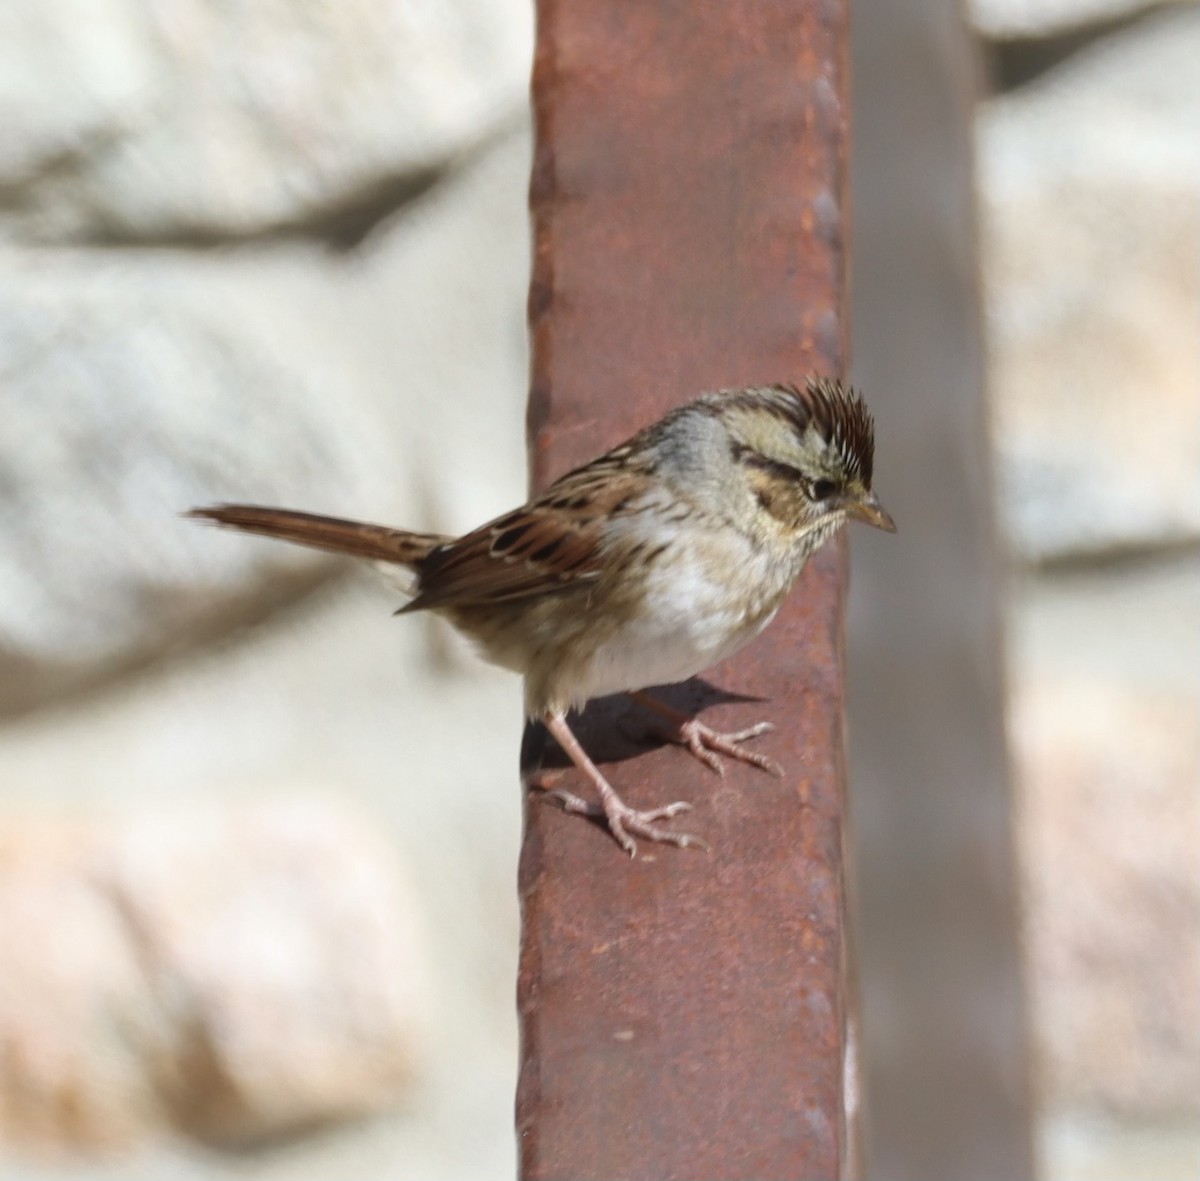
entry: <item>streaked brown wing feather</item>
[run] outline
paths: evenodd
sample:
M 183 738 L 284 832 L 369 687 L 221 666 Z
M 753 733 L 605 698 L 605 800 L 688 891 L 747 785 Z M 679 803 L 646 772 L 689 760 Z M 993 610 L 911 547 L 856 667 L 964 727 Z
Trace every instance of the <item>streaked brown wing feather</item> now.
M 483 604 L 564 591 L 597 579 L 605 566 L 605 523 L 618 515 L 635 511 L 638 497 L 648 486 L 644 474 L 620 469 L 608 456 L 565 476 L 528 505 L 507 514 L 432 552 L 420 569 L 419 593 L 403 612 L 454 605 Z

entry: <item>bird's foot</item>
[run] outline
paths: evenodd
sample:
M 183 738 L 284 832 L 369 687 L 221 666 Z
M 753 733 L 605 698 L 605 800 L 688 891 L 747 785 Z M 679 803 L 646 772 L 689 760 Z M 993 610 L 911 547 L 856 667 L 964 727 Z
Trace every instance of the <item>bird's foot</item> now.
M 672 844 L 681 848 L 696 847 L 709 851 L 708 844 L 693 834 L 674 831 L 662 827 L 656 822 L 670 819 L 691 809 L 691 805 L 683 800 L 653 809 L 638 811 L 626 805 L 609 785 L 608 793 L 604 793 L 600 803 L 591 803 L 574 794 L 561 789 L 547 790 L 547 797 L 557 800 L 566 812 L 604 820 L 612 836 L 631 857 L 636 856 L 637 846 L 633 836 L 660 843 Z
M 681 712 L 640 692 L 629 694 L 638 702 L 664 718 L 670 724 L 662 730 L 665 738 L 688 749 L 696 758 L 718 774 L 724 776 L 724 766 L 718 755 L 724 755 L 755 766 L 778 778 L 783 777 L 783 768 L 767 756 L 748 749 L 741 744 L 774 730 L 772 723 L 765 721 L 735 732 L 720 732 Z
M 637 846 L 635 836 L 651 841 L 685 847 L 698 847 L 707 850 L 708 846 L 699 837 L 661 827 L 658 822 L 671 819 L 690 808 L 690 804 L 681 801 L 640 812 L 625 804 L 611 785 L 587 755 L 567 725 L 563 714 L 548 712 L 543 717 L 544 724 L 577 768 L 596 790 L 600 802 L 593 804 L 563 789 L 546 789 L 547 796 L 558 801 L 565 811 L 604 820 L 612 836 L 631 857 L 636 856 Z
M 724 755 L 755 766 L 778 778 L 783 777 L 783 769 L 778 763 L 763 754 L 748 749 L 741 744 L 775 729 L 771 723 L 763 722 L 739 731 L 726 733 L 714 730 L 694 718 L 679 724 L 676 730 L 668 735 L 672 740 L 685 747 L 699 760 L 720 775 L 725 775 L 724 766 L 718 755 Z

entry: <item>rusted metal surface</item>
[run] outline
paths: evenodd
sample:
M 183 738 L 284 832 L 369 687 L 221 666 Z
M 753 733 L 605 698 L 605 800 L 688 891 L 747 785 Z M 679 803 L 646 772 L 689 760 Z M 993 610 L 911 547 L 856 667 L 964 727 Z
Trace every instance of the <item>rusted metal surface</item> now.
M 604 831 L 531 796 L 521 866 L 523 928 L 519 996 L 523 1052 L 516 1113 L 523 1178 L 836 1178 L 845 1171 L 843 1060 L 846 1022 L 843 860 L 842 610 L 845 551 L 832 545 L 811 563 L 783 613 L 754 646 L 669 698 L 678 706 L 703 705 L 706 722 L 735 729 L 766 717 L 779 727 L 759 744 L 787 769 L 782 782 L 735 763 L 721 780 L 679 749 L 653 746 L 650 719 L 623 699 L 595 704 L 577 731 L 627 801 L 641 807 L 685 797 L 696 805 L 685 825 L 713 845 L 710 853 L 642 845 L 631 863 Z M 845 358 L 846 10 L 842 2 L 541 0 L 534 86 L 537 132 L 531 199 L 535 223 L 535 266 L 529 306 L 534 349 L 530 421 L 534 485 L 539 486 L 704 389 L 841 372 Z M 526 767 L 554 764 L 556 749 L 537 733 L 527 743 Z

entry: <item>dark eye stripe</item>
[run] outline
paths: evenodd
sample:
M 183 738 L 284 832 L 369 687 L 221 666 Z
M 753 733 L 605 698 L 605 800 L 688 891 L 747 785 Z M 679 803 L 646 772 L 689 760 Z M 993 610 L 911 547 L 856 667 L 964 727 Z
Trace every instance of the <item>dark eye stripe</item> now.
M 805 477 L 799 469 L 785 463 L 756 454 L 748 453 L 743 458 L 743 462 L 750 466 L 782 479 L 794 481 L 805 482 Z

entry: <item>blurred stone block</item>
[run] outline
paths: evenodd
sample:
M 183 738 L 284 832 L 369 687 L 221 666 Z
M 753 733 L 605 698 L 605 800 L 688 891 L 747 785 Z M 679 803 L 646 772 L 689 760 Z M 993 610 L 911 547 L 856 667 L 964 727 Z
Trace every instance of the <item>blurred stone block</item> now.
M 0 863 L 0 1139 L 21 1147 L 120 1147 L 172 1128 L 215 1143 L 249 1143 L 394 1105 L 422 1070 L 428 1003 L 422 940 L 391 851 L 364 820 L 341 805 L 308 799 L 240 807 L 162 809 L 94 823 L 6 818 Z
M 1140 13 L 1154 10 L 1172 2 L 1183 4 L 1189 0 L 969 0 L 967 10 L 972 26 L 986 36 L 999 40 L 1046 38 L 1078 30 L 1090 25 L 1134 17 Z
M 11 233 L 47 240 L 188 240 L 244 236 L 321 219 L 334 223 L 363 214 L 482 139 L 526 102 L 532 7 L 514 0 L 447 0 L 418 5 L 403 0 L 340 0 L 335 4 L 298 4 L 285 0 L 229 5 L 207 0 L 20 0 L 0 14 L 0 124 L 18 133 L 0 144 L 0 176 L 15 186 L 0 217 Z
M 1092 1109 L 1134 1118 L 1200 1116 L 1200 863 L 1195 856 L 1200 819 L 1195 787 L 1200 778 L 1194 703 L 1152 698 L 1068 679 L 1039 685 L 1019 696 L 1013 724 L 1023 773 L 1023 821 L 1029 861 L 1029 926 L 1037 993 L 1039 1051 L 1046 1092 L 1060 1107 Z
M 1196 561 L 1115 575 L 1074 575 L 1032 584 L 1019 595 L 1012 734 L 1018 766 L 1028 941 L 1041 1095 L 1048 1111 L 1160 1125 L 1200 1116 L 1200 795 L 1200 585 Z
M 978 121 L 991 372 L 1001 465 L 1002 506 L 1015 547 L 1032 560 L 1180 542 L 1200 537 L 1200 415 L 1195 378 L 1200 367 L 1200 218 L 1200 90 L 1193 81 L 1200 56 L 1200 10 L 1193 7 L 1161 15 L 1080 54 L 1035 84 L 984 104 Z
M 0 711 L 28 706 L 72 684 L 186 638 L 221 603 L 281 593 L 280 582 L 313 579 L 320 563 L 289 548 L 208 547 L 197 526 L 177 519 L 179 511 L 218 495 L 303 496 L 313 505 L 347 505 L 378 490 L 391 466 L 374 418 L 351 399 L 329 365 L 320 371 L 294 349 L 271 349 L 238 312 L 237 274 L 158 260 L 158 265 L 118 266 L 20 256 L 0 273 L 0 366 L 7 409 L 0 445 Z
M 162 1040 L 161 1018 L 121 915 L 87 877 L 95 833 L 69 823 L 31 822 L 6 815 L 0 847 L 0 1105 L 0 1141 L 9 1146 L 69 1146 L 110 1147 L 131 1141 L 162 1122 L 163 1103 L 141 1048 Z
M 6 131 L 0 139 L 0 188 L 10 197 L 5 215 L 10 214 L 12 195 L 31 185 L 90 144 L 99 151 L 105 137 L 133 123 L 151 97 L 154 72 L 143 44 L 143 18 L 128 0 L 12 0 L 0 6 L 0 119 Z
M 241 499 L 367 517 L 411 527 L 464 530 L 516 503 L 521 495 L 522 407 L 527 370 L 522 306 L 527 260 L 528 135 L 510 135 L 439 186 L 436 197 L 385 221 L 350 261 L 295 244 L 218 255 L 181 251 L 11 250 L 0 261 L 0 405 L 0 713 L 27 709 L 237 625 L 287 601 L 334 569 L 348 571 L 352 564 L 290 546 L 222 535 L 177 517 L 194 504 Z

